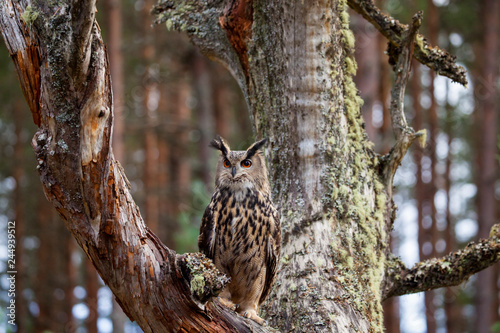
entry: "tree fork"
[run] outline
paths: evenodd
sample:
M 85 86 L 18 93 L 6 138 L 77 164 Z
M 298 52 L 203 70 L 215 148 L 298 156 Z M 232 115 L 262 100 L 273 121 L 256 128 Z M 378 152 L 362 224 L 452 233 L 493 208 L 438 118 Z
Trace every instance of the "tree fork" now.
M 201 330 L 209 332 L 267 332 L 267 329 L 220 306 L 217 301 L 206 301 L 222 289 L 227 280 L 209 261 L 199 254 L 178 255 L 166 247 L 146 227 L 130 194 L 128 182 L 119 163 L 114 160 L 110 145 L 113 111 L 110 77 L 106 55 L 97 24 L 94 19 L 95 3 L 86 1 L 28 6 L 26 1 L 3 1 L 0 5 L 0 25 L 2 34 L 16 67 L 23 91 L 39 128 L 32 141 L 45 194 L 61 215 L 67 227 L 91 260 L 105 282 L 113 292 L 124 311 L 146 332 L 171 332 Z

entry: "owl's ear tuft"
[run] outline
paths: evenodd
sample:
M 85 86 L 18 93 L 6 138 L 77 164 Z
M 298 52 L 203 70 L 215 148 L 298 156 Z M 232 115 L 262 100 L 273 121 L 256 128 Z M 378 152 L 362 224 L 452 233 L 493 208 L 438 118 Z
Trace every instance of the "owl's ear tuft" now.
M 245 158 L 248 159 L 255 155 L 259 149 L 267 143 L 268 139 L 266 138 L 256 142 L 253 144 L 247 149 Z
M 219 136 L 218 136 L 210 142 L 209 146 L 216 149 L 221 151 L 222 155 L 223 154 L 226 158 L 230 151 L 231 151 L 230 148 L 224 140 Z

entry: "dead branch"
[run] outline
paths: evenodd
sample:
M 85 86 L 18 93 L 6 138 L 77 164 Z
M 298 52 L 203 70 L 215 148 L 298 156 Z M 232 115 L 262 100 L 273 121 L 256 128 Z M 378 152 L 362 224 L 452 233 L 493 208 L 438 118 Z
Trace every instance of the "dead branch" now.
M 423 36 L 419 34 L 416 37 L 417 42 L 415 48 L 414 57 L 421 63 L 436 71 L 437 74 L 445 76 L 465 86 L 467 85 L 466 71 L 463 67 L 456 64 L 456 57 L 441 49 L 436 46 L 430 46 Z M 376 7 L 373 0 L 348 0 L 348 5 L 367 20 L 388 39 L 390 43 L 397 47 L 401 47 L 404 42 L 404 33 L 409 29 L 407 25 L 402 24 L 397 20 L 383 13 L 380 9 Z
M 405 90 L 411 69 L 411 61 L 415 45 L 414 41 L 418 33 L 422 18 L 422 13 L 420 12 L 414 15 L 412 23 L 404 34 L 399 55 L 395 69 L 396 77 L 394 85 L 391 92 L 391 99 L 390 112 L 393 130 L 396 140 L 396 144 L 387 155 L 382 158 L 384 165 L 382 172 L 382 176 L 386 185 L 386 189 L 389 195 L 392 196 L 392 183 L 395 173 L 407 151 L 416 138 L 426 135 L 424 131 L 415 132 L 413 128 L 408 125 L 404 112 L 404 100 Z
M 476 243 L 471 242 L 463 249 L 440 258 L 434 258 L 418 263 L 410 269 L 406 268 L 399 258 L 389 257 L 386 266 L 386 275 L 388 283 L 382 293 L 382 298 L 385 299 L 395 296 L 399 296 L 443 287 L 456 286 L 466 281 L 472 275 L 500 261 L 500 224 L 496 224 L 493 228 L 489 239 L 483 239 Z

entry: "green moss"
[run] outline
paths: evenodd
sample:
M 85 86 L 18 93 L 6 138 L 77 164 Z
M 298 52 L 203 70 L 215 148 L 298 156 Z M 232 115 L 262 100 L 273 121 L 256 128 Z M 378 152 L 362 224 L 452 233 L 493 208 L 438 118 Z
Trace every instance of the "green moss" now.
M 345 60 L 346 72 L 351 75 L 356 75 L 357 69 L 357 64 L 353 58 L 351 57 L 347 57 Z
M 338 188 L 338 192 L 340 196 L 345 198 L 349 196 L 350 191 L 349 187 L 343 184 Z
M 199 274 L 193 276 L 191 281 L 190 284 L 190 288 L 192 293 L 198 295 L 203 294 L 204 289 L 205 285 L 205 280 L 203 276 L 204 275 Z
M 415 42 L 420 49 L 421 49 L 424 54 L 428 55 L 429 52 L 428 51 L 425 47 L 424 44 L 423 36 L 419 34 L 418 33 L 415 39 Z
M 346 10 L 346 0 L 341 0 L 338 5 L 342 8 L 339 15 L 343 48 L 342 56 L 344 60 L 340 77 L 342 81 L 338 86 L 342 91 L 344 107 L 343 112 L 347 121 L 347 140 L 330 140 L 327 144 L 338 145 L 331 150 L 342 161 L 331 168 L 331 182 L 335 184 L 332 188 L 331 196 L 338 223 L 347 223 L 349 227 L 340 231 L 330 243 L 335 266 L 337 273 L 335 277 L 345 291 L 342 297 L 344 301 L 357 310 L 367 314 L 370 322 L 370 331 L 383 332 L 383 319 L 380 298 L 380 290 L 384 266 L 384 259 L 385 223 L 384 218 L 387 201 L 384 185 L 379 181 L 375 172 L 376 164 L 369 151 L 371 146 L 364 131 L 361 110 L 363 103 L 353 79 L 358 67 L 353 56 L 354 49 L 354 37 L 348 25 L 349 16 Z
M 168 31 L 171 31 L 173 27 L 173 21 L 169 19 L 165 22 L 166 27 Z
M 21 19 L 28 25 L 32 25 L 39 15 L 39 13 L 33 9 L 31 5 L 28 5 L 25 10 L 21 15 Z

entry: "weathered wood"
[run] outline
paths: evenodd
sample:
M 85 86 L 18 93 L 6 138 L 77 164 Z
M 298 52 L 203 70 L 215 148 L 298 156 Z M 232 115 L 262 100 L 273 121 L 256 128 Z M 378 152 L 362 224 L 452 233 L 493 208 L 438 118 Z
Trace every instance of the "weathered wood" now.
M 3 35 L 12 37 L 8 39 L 4 38 L 6 46 L 13 61 L 21 86 L 24 95 L 32 114 L 34 123 L 40 127 L 40 68 L 38 48 L 37 43 L 30 32 L 30 26 L 32 22 L 27 23 L 14 13 L 26 11 L 20 4 L 22 3 L 8 1 L 2 4 L 2 10 L 12 19 L 8 20 L 4 18 L 4 14 L 0 18 L 0 29 Z
M 20 80 L 33 113 L 38 116 L 39 128 L 32 141 L 45 194 L 65 220 L 66 225 L 90 259 L 105 282 L 113 292 L 126 314 L 146 332 L 204 331 L 209 332 L 267 332 L 264 328 L 211 301 L 205 303 L 219 292 L 228 280 L 199 254 L 179 256 L 173 251 L 165 247 L 145 225 L 131 196 L 128 183 L 121 167 L 111 154 L 110 143 L 113 112 L 110 77 L 105 50 L 95 18 L 95 2 L 80 1 L 47 3 L 40 7 L 33 5 L 29 9 L 32 21 L 25 24 L 18 18 L 26 14 L 26 1 L 1 1 L 0 8 L 2 34 L 14 59 Z M 32 73 L 39 73 L 37 84 L 30 81 Z M 34 44 L 36 40 L 36 53 L 31 52 Z

